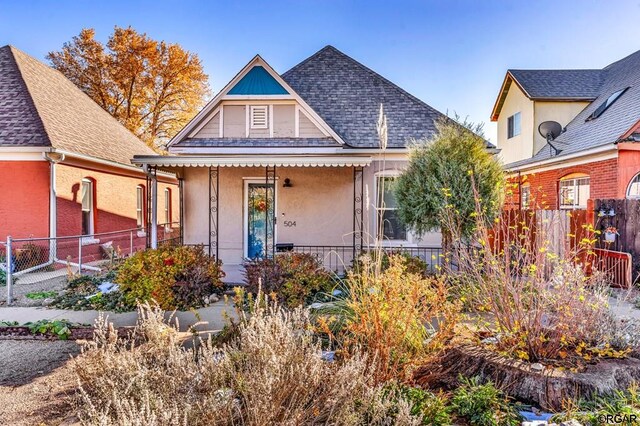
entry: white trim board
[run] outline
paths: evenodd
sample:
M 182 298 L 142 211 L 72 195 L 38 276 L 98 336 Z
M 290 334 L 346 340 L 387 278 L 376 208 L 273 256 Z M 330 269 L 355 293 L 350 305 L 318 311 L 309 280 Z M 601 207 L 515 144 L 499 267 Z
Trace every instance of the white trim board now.
M 546 171 L 569 167 L 617 158 L 619 153 L 616 148 L 607 145 L 605 149 L 596 149 L 588 151 L 583 151 L 575 154 L 564 156 L 551 158 L 551 159 L 525 165 L 515 168 L 507 169 L 507 173 L 510 175 L 519 173 L 524 174 L 529 174 L 538 173 Z

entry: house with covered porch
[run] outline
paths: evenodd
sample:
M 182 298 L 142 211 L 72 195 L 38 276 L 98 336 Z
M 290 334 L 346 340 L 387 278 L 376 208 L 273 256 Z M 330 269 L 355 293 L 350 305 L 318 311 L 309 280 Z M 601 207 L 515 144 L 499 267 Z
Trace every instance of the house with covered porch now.
M 392 181 L 407 164 L 410 145 L 416 141 L 431 138 L 436 130 L 435 123 L 443 114 L 332 46 L 327 46 L 281 75 L 260 56 L 256 56 L 169 142 L 167 156 L 135 155 L 133 163 L 145 168 L 152 178 L 159 171 L 172 172 L 179 178 L 181 191 L 180 203 L 183 244 L 204 244 L 211 255 L 221 260 L 227 273 L 233 275 L 245 258 L 272 257 L 279 251 L 292 250 L 318 253 L 328 268 L 341 271 L 352 262 L 355 254 L 379 241 L 383 245 L 407 250 L 433 264 L 439 262 L 440 233 L 413 235 L 397 217 Z M 380 146 L 377 126 L 381 105 L 387 118 L 387 147 Z M 152 187 L 151 222 L 157 217 L 157 192 Z

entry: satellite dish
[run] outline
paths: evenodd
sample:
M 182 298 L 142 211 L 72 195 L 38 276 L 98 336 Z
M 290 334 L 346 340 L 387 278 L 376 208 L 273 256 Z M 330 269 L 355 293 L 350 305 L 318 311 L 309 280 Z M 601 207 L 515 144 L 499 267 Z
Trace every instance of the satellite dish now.
M 538 128 L 539 133 L 543 137 L 548 141 L 551 141 L 558 137 L 562 131 L 562 126 L 558 122 L 552 121 L 545 121 L 540 124 Z

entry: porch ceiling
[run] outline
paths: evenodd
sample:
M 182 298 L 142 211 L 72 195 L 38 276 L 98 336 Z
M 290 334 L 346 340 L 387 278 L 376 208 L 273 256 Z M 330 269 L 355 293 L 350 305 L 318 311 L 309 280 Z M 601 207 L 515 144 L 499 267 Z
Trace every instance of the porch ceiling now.
M 132 164 L 154 166 L 160 169 L 170 169 L 180 167 L 266 167 L 270 166 L 285 167 L 339 167 L 368 166 L 372 160 L 372 156 L 325 156 L 308 155 L 302 154 L 300 155 L 269 155 L 251 156 L 247 155 L 239 156 L 230 155 L 226 156 L 136 156 L 132 159 Z

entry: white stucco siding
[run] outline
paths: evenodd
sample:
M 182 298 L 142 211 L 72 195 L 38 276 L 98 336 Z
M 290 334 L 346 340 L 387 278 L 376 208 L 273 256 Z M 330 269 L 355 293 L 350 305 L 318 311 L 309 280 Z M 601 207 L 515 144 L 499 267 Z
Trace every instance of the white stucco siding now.
M 353 167 L 279 167 L 276 171 L 276 208 L 277 212 L 276 243 L 292 243 L 297 246 L 351 246 L 353 239 L 353 212 L 354 204 Z M 245 181 L 252 178 L 265 180 L 265 168 L 220 167 L 218 194 L 219 200 L 218 240 L 220 257 L 224 264 L 240 264 L 244 256 L 245 232 L 245 203 L 244 199 Z M 184 235 L 186 244 L 209 244 L 209 168 L 186 168 L 184 174 L 184 204 L 185 212 Z M 376 236 L 376 176 L 380 173 L 399 174 L 406 163 L 402 161 L 374 161 L 371 166 L 365 168 L 363 174 L 364 184 L 363 215 L 365 244 L 373 244 Z M 392 243 L 408 247 L 427 246 L 439 246 L 441 241 L 440 234 L 434 232 L 421 236 L 410 236 L 406 241 Z M 286 178 L 290 179 L 292 187 L 284 188 L 283 183 Z M 346 265 L 350 262 L 350 258 L 344 260 Z
M 351 168 L 278 168 L 276 189 L 277 227 L 277 242 L 289 242 L 299 245 L 348 245 L 352 244 L 353 172 Z M 219 208 L 218 241 L 221 261 L 226 264 L 240 264 L 244 256 L 244 219 L 244 181 L 251 178 L 264 179 L 266 171 L 262 168 L 226 168 L 220 168 L 219 183 Z M 209 180 L 207 168 L 191 168 L 185 170 L 184 200 L 185 206 L 185 226 L 184 235 L 186 244 L 209 244 Z M 289 188 L 282 187 L 285 178 L 289 178 L 293 186 Z M 289 226 L 285 226 L 286 220 Z
M 534 109 L 534 104 L 516 84 L 512 84 L 504 101 L 497 123 L 497 148 L 501 150 L 499 156 L 505 164 L 529 158 L 534 155 L 534 130 Z M 521 113 L 521 133 L 510 138 L 508 136 L 508 118 L 517 113 Z

